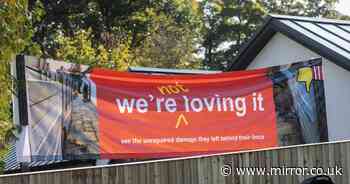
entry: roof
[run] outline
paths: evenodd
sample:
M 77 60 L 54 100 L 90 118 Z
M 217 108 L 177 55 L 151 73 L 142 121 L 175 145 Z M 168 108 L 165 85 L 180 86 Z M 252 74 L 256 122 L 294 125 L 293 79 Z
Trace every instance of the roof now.
M 346 21 L 330 19 L 317 18 L 313 18 L 294 16 L 276 15 L 270 14 L 266 19 L 263 25 L 255 34 L 241 49 L 231 65 L 230 70 L 241 70 L 247 68 L 254 59 L 269 41 L 276 33 L 280 33 L 284 35 L 332 62 L 350 71 L 350 21 Z
M 201 70 L 177 69 L 170 69 L 160 68 L 142 67 L 130 67 L 128 68 L 129 72 L 145 73 L 149 73 L 168 74 L 210 74 L 219 73 L 222 71 L 215 71 Z
M 9 152 L 7 156 L 4 160 L 5 164 L 5 172 L 9 172 L 19 170 L 21 170 L 21 166 L 19 162 L 17 162 L 16 153 L 16 149 L 15 144 L 14 144 L 9 147 Z M 28 164 L 28 167 L 34 167 L 39 166 L 52 164 L 58 161 L 51 161 L 49 162 L 32 162 Z
M 16 153 L 16 149 L 15 144 L 12 144 L 9 148 L 9 150 L 8 155 L 4 158 L 5 166 L 4 171 L 6 174 L 13 173 L 31 171 L 35 171 L 51 169 L 67 168 L 71 167 L 88 166 L 94 165 L 95 161 L 91 160 L 81 160 L 83 161 L 77 160 L 73 161 L 63 160 L 42 161 L 35 161 L 28 163 L 27 162 L 26 168 L 22 168 L 21 163 L 17 162 Z

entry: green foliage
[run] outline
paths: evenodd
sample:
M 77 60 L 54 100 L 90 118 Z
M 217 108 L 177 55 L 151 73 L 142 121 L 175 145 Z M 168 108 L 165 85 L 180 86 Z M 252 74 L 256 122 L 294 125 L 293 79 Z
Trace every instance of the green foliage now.
M 10 89 L 11 85 L 10 70 L 10 61 L 14 59 L 14 56 L 24 50 L 28 45 L 31 41 L 31 36 L 33 32 L 28 16 L 27 11 L 27 0 L 5 0 L 0 2 L 0 48 L 0 88 L 1 86 L 0 95 L 0 173 L 4 165 L 1 161 L 6 152 L 7 152 L 6 145 L 12 134 L 13 127 L 11 121 L 11 94 Z
M 122 43 L 119 44 L 118 47 L 116 47 L 111 50 L 110 57 L 110 68 L 113 68 L 117 70 L 123 71 L 127 70 L 128 66 L 132 65 L 132 55 L 130 51 L 130 42 L 131 41 L 127 40 Z
M 0 83 L 1 89 L 5 91 L 0 93 L 1 98 L 0 103 L 0 121 L 5 121 L 9 120 L 8 110 L 4 110 L 7 108 L 1 108 L 6 106 L 9 102 L 9 90 L 10 85 L 9 70 L 9 64 L 10 60 L 14 59 L 15 54 L 19 53 L 27 46 L 30 41 L 33 30 L 31 29 L 31 25 L 27 16 L 26 12 L 27 1 L 23 0 L 13 1 L 8 0 L 6 1 L 0 1 L 0 42 Z
M 268 12 L 278 14 L 284 14 L 300 16 L 317 17 L 329 17 L 334 11 L 334 7 L 337 0 L 260 0 L 260 1 L 265 8 L 266 8 Z
M 23 50 L 26 45 L 30 40 L 31 35 L 33 30 L 30 27 L 30 23 L 27 17 L 26 11 L 27 1 L 25 0 L 20 0 L 14 1 L 6 0 L 0 2 L 0 43 L 1 41 L 0 50 L 0 62 L 6 62 L 10 61 L 13 57 L 15 53 L 18 53 Z
M 201 6 L 203 11 L 203 20 L 205 25 L 203 30 L 204 36 L 204 40 L 202 45 L 205 49 L 204 65 L 210 69 L 223 70 L 228 67 L 229 63 L 233 58 L 242 44 L 246 41 L 255 30 L 257 26 L 261 23 L 266 12 L 262 5 L 257 1 L 250 0 L 244 1 L 234 1 L 228 0 L 216 1 L 206 0 L 201 2 Z
M 231 63 L 240 48 L 251 36 L 262 23 L 265 16 L 269 13 L 310 16 L 314 17 L 347 18 L 334 10 L 334 5 L 337 0 L 200 0 L 139 1 L 101 0 L 78 0 L 73 2 L 68 0 L 50 2 L 41 0 L 32 6 L 37 8 L 39 20 L 34 23 L 36 30 L 33 39 L 41 48 L 43 54 L 48 57 L 60 58 L 56 55 L 63 45 L 56 40 L 57 30 L 61 31 L 63 38 L 74 38 L 80 30 L 89 30 L 89 36 L 86 44 L 91 46 L 95 53 L 90 53 L 93 58 L 100 53 L 106 53 L 100 62 L 96 61 L 84 60 L 87 64 L 93 63 L 97 65 L 122 70 L 131 65 L 151 66 L 155 67 L 196 68 L 203 66 L 207 69 L 225 70 Z M 202 56 L 201 60 L 196 56 Z
M 189 27 L 183 26 L 178 26 L 173 19 L 165 14 L 162 13 L 158 15 L 154 14 L 148 18 L 152 29 L 149 30 L 149 36 L 145 38 L 142 45 L 133 49 L 133 60 L 137 65 L 149 67 L 181 68 L 196 68 L 200 67 L 200 60 L 193 55 L 196 51 L 195 45 L 196 43 L 196 36 Z
M 5 163 L 4 160 L 6 157 L 8 153 L 8 148 L 6 147 L 2 147 L 4 148 L 0 149 L 0 174 L 2 174 L 5 167 Z
M 87 30 L 79 30 L 78 32 L 74 33 L 72 37 L 64 36 L 64 34 L 58 33 L 56 34 L 55 39 L 57 46 L 55 57 L 59 59 L 78 64 L 86 64 L 92 66 L 103 67 L 118 70 L 126 70 L 130 66 L 166 67 L 167 68 L 196 68 L 200 67 L 200 60 L 194 56 L 195 50 L 194 46 L 195 44 L 194 38 L 190 29 L 186 28 L 180 28 L 175 25 L 172 19 L 163 14 L 150 17 L 150 24 L 152 28 L 149 31 L 149 36 L 144 39 L 142 45 L 131 47 L 131 36 L 127 36 L 125 41 L 122 40 L 116 45 L 110 49 L 106 48 L 102 43 L 97 46 L 92 44 L 92 33 L 91 29 Z
M 34 39 L 41 47 L 45 56 L 77 63 L 86 64 L 94 66 L 106 67 L 118 70 L 125 70 L 129 66 L 134 65 L 158 67 L 191 68 L 200 66 L 200 60 L 196 58 L 195 54 L 197 51 L 196 46 L 199 45 L 200 38 L 201 22 L 199 15 L 198 5 L 196 1 L 187 1 L 181 0 L 144 2 L 138 1 L 97 1 L 91 0 L 82 5 L 79 0 L 69 6 L 65 6 L 66 1 L 62 1 L 60 5 L 53 3 L 41 2 L 45 10 L 51 10 L 41 14 L 42 19 L 34 23 L 39 27 L 34 35 Z M 57 11 L 61 11 L 60 15 L 57 15 Z
M 89 38 L 91 34 L 90 30 L 84 31 L 86 30 L 79 30 L 71 37 L 65 37 L 63 34 L 57 33 L 56 39 L 59 46 L 56 54 L 57 58 L 70 62 L 73 62 L 78 64 L 82 64 L 82 63 L 90 65 L 96 65 L 97 63 L 97 54 L 95 49 L 93 48 L 91 40 Z
M 9 92 L 11 82 L 10 82 L 8 74 L 9 70 L 9 63 L 4 61 L 1 61 L 0 66 L 0 84 L 1 88 L 0 99 L 0 150 L 5 147 L 4 146 L 9 139 L 10 138 L 10 134 L 9 134 L 12 128 L 11 117 L 11 112 L 10 108 L 11 100 L 11 95 L 10 90 Z
M 121 70 L 125 70 L 129 64 L 130 60 L 129 50 L 129 46 L 128 42 L 119 44 L 118 46 L 110 50 L 106 49 L 104 45 L 101 44 L 97 46 L 94 46 L 91 39 L 92 35 L 92 29 L 86 30 L 80 30 L 74 33 L 72 37 L 65 36 L 61 33 L 56 33 L 55 40 L 58 46 L 55 54 L 56 58 L 69 62 L 80 64 L 85 64 L 91 66 L 101 67 Z

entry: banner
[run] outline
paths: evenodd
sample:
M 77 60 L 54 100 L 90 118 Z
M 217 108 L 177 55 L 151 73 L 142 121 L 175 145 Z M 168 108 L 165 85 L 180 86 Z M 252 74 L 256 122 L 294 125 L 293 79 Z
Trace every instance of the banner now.
M 23 127 L 22 133 L 30 134 L 19 141 L 19 146 L 28 149 L 24 151 L 31 160 L 118 159 L 140 159 L 163 158 L 259 149 L 328 141 L 328 132 L 326 119 L 322 61 L 318 59 L 282 66 L 253 70 L 201 75 L 156 75 L 122 72 L 96 68 L 91 70 L 77 65 L 66 65 L 48 62 L 49 68 L 56 68 L 45 72 L 35 69 L 44 64 L 36 63 L 26 69 L 27 74 L 40 76 L 33 80 L 27 79 L 29 118 L 29 125 Z
M 274 147 L 278 145 L 275 110 L 273 95 L 273 84 L 266 74 L 267 70 L 249 71 L 211 75 L 183 76 L 149 76 L 141 74 L 135 74 L 119 73 L 96 69 L 89 75 L 96 86 L 97 112 L 98 112 L 100 153 L 102 158 L 167 157 L 194 154 Z

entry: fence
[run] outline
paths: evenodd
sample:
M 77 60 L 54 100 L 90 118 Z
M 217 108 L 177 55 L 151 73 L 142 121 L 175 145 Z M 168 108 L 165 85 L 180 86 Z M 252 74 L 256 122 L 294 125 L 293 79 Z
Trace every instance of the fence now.
M 223 154 L 219 155 L 155 161 L 150 161 L 142 163 L 133 163 L 105 166 L 90 168 L 81 168 L 66 170 L 49 171 L 14 175 L 5 175 L 0 177 L 0 184 L 15 184 L 19 183 L 24 184 L 96 184 L 169 184 L 236 184 L 290 184 L 299 183 L 304 179 L 311 176 L 291 174 L 286 173 L 278 175 L 267 174 L 264 176 L 259 176 L 231 174 L 223 177 L 221 168 L 226 164 L 232 165 L 235 168 L 258 167 L 269 169 L 273 167 L 280 167 L 284 168 L 291 167 L 304 167 L 308 168 L 317 167 L 321 167 L 325 169 L 329 167 L 335 167 L 342 168 L 342 175 L 335 175 L 331 176 L 336 184 L 341 184 L 350 183 L 350 170 L 348 170 L 350 163 L 350 141 L 346 141 L 293 147 L 271 150 L 238 153 L 232 154 Z

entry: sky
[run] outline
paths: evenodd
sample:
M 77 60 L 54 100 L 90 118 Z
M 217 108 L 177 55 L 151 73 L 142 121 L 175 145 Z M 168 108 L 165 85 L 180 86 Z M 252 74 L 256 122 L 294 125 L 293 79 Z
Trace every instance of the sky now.
M 340 12 L 342 13 L 350 16 L 350 0 L 339 0 L 339 2 L 336 6 L 336 9 Z

